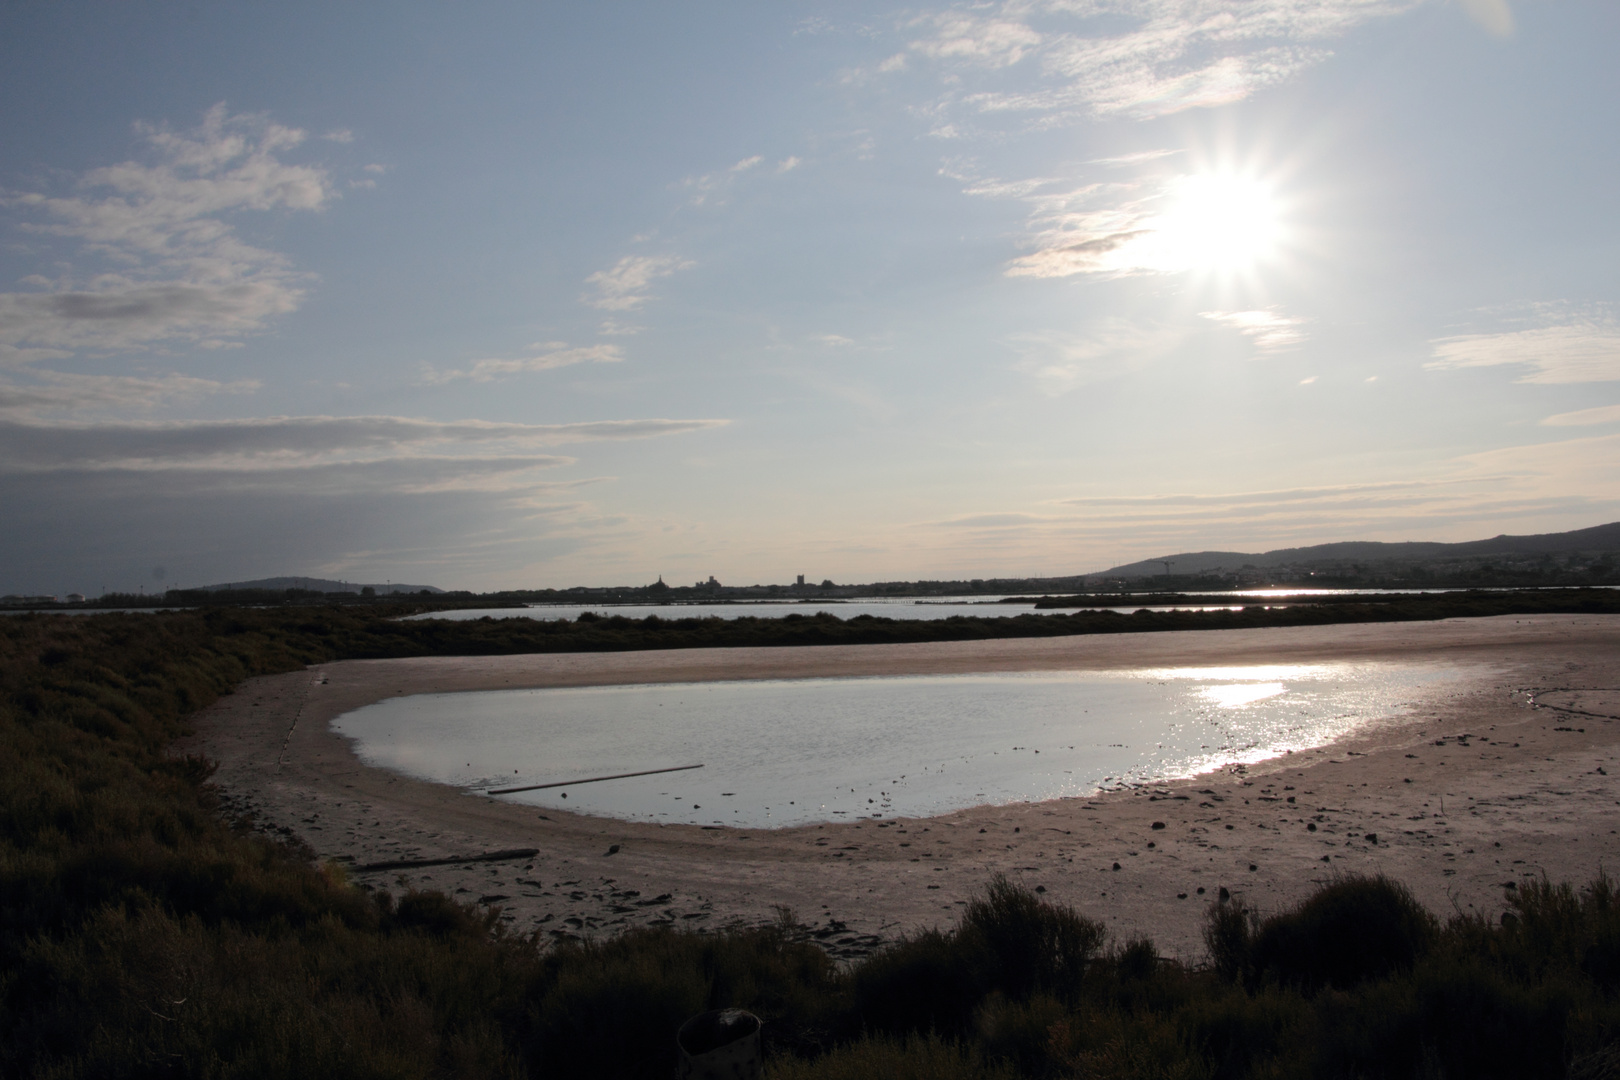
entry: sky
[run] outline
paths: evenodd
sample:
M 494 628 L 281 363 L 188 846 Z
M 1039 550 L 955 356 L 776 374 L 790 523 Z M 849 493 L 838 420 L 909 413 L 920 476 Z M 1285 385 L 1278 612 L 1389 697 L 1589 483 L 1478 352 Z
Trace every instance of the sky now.
M 1612 0 L 1016 0 L 901 6 L 854 3 L 286 3 L 14 0 L 0 7 L 0 593 L 145 591 L 285 574 L 482 590 L 717 580 L 734 584 L 1075 574 L 1179 550 L 1266 550 L 1336 540 L 1454 540 L 1575 529 L 1620 519 L 1620 9 Z

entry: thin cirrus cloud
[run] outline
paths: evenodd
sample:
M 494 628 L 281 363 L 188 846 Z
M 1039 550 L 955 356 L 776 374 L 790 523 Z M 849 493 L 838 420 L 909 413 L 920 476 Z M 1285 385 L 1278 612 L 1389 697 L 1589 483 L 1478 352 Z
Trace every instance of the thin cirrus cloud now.
M 596 293 L 583 298 L 584 302 L 601 310 L 614 311 L 629 311 L 640 307 L 648 298 L 652 284 L 656 281 L 693 266 L 693 262 L 671 255 L 657 256 L 625 256 L 609 269 L 595 272 L 585 279 L 586 283 L 595 287 Z
M 692 193 L 690 199 L 692 206 L 701 206 L 711 203 L 720 203 L 724 201 L 727 192 L 738 178 L 760 166 L 765 160 L 762 155 L 751 155 L 722 170 L 689 178 L 683 184 Z M 796 166 L 798 159 L 793 159 Z
M 971 115 L 982 124 L 998 114 L 1023 115 L 1039 126 L 1086 117 L 1150 119 L 1194 108 L 1231 104 L 1283 81 L 1330 55 L 1324 44 L 1371 20 L 1400 14 L 1417 6 L 1418 0 L 1253 0 L 1241 4 L 1223 0 L 1120 0 L 1103 6 L 1092 0 L 1006 0 L 1001 4 L 962 6 L 915 20 L 911 25 L 924 31 L 908 45 L 908 52 L 945 65 L 956 79 L 977 68 L 988 79 L 1007 81 L 1006 73 L 1032 65 L 1035 69 L 1019 86 L 955 84 L 932 110 L 939 115 Z M 1128 27 L 1116 33 L 1090 33 L 1076 24 L 1096 21 L 1100 14 Z M 961 135 L 960 124 L 942 121 L 935 130 L 944 135 Z M 879 71 L 905 70 L 904 60 L 890 57 Z M 1471 6 L 1489 7 L 1494 0 L 1469 0 Z
M 168 404 L 193 400 L 221 393 L 251 393 L 262 386 L 257 380 L 240 380 L 227 383 L 173 373 L 154 377 L 73 374 L 50 371 L 32 371 L 29 383 L 0 379 L 0 414 L 19 414 L 27 416 L 66 412 L 107 411 L 134 408 L 148 409 Z
M 1574 459 L 1591 460 L 1598 439 L 1527 448 L 1527 459 L 1508 453 L 1470 456 L 1439 464 L 1436 479 L 1223 492 L 1081 497 L 1060 500 L 1052 513 L 979 513 L 924 523 L 969 543 L 1012 552 L 1047 550 L 1053 543 L 1087 546 L 1110 554 L 1097 568 L 1190 550 L 1232 549 L 1253 552 L 1314 543 L 1352 531 L 1360 538 L 1406 539 L 1413 527 L 1440 528 L 1462 523 L 1496 523 L 1518 520 L 1539 524 L 1549 515 L 1586 515 L 1611 509 L 1618 490 L 1613 479 L 1597 486 L 1550 482 Z
M 988 199 L 1014 199 L 1029 207 L 1025 245 L 1036 250 L 1011 260 L 1004 269 L 1007 276 L 1045 278 L 1090 274 L 1121 276 L 1158 271 L 1141 248 L 1154 231 L 1154 213 L 1167 195 L 1170 183 L 1162 177 L 1074 184 L 1047 177 L 1011 180 L 977 175 L 972 161 L 947 164 L 939 173 L 964 184 L 963 194 Z
M 1589 426 L 1614 423 L 1620 423 L 1620 405 L 1609 405 L 1562 413 L 1545 418 L 1541 423 L 1546 426 Z
M 1087 163 L 1108 168 L 1107 179 L 1062 181 L 1044 178 L 1024 181 L 976 178 L 966 172 L 945 173 L 966 182 L 964 194 L 990 198 L 1013 198 L 1029 207 L 1023 246 L 1034 250 L 1008 261 L 1003 270 L 1008 277 L 1054 278 L 1087 275 L 1109 278 L 1178 273 L 1213 267 L 1235 268 L 1275 256 L 1283 248 L 1282 205 L 1274 197 L 1270 182 L 1255 176 L 1203 173 L 1170 164 L 1175 152 L 1153 152 Z M 1117 178 L 1120 170 L 1135 171 L 1137 175 Z
M 1505 38 L 1511 37 L 1515 31 L 1515 23 L 1511 8 L 1506 0 L 1460 0 L 1462 7 L 1469 16 L 1489 33 L 1496 37 Z
M 1273 309 L 1231 312 L 1215 311 L 1200 312 L 1200 316 L 1235 330 L 1252 339 L 1257 349 L 1266 353 L 1282 351 L 1302 343 L 1307 336 L 1301 328 L 1306 319 L 1286 316 Z
M 512 375 L 550 370 L 585 363 L 617 363 L 624 359 L 623 350 L 617 345 L 608 344 L 571 348 L 555 343 L 547 343 L 535 356 L 511 359 L 480 359 L 466 368 L 445 371 L 429 370 L 421 381 L 428 384 L 439 384 L 461 380 L 483 383 Z
M 1009 344 L 1022 355 L 1014 368 L 1033 378 L 1044 393 L 1056 396 L 1086 385 L 1118 377 L 1154 362 L 1175 347 L 1184 335 L 1174 328 L 1139 323 L 1119 318 L 1105 318 L 1097 321 L 1085 334 L 1060 332 L 1030 333 L 1018 336 Z
M 326 417 L 316 416 L 201 422 L 48 423 L 0 421 L 0 472 L 36 472 L 74 470 L 160 471 L 169 469 L 266 471 L 393 462 L 402 466 L 418 460 L 512 460 L 515 454 L 533 465 L 566 464 L 567 458 L 534 455 L 538 448 L 590 442 L 633 440 L 688 433 L 723 426 L 728 421 L 653 419 L 534 425 L 469 420 L 448 422 L 393 416 Z
M 147 125 L 136 126 L 154 161 L 130 162 L 91 170 L 79 178 L 75 194 L 53 195 L 36 192 L 0 194 L 0 204 L 29 216 L 20 229 L 40 243 L 67 242 L 76 268 L 57 279 L 31 278 L 36 291 L 0 293 L 0 362 L 26 363 L 84 352 L 132 351 L 174 341 L 225 346 L 300 306 L 307 280 L 281 254 L 248 244 L 237 235 L 228 218 L 245 211 L 321 211 L 335 196 L 331 179 L 322 167 L 285 162 L 281 156 L 303 143 L 306 133 L 255 116 L 231 115 L 222 103 L 209 110 L 197 130 L 183 134 Z
M 1003 269 L 1008 277 L 1058 278 L 1082 275 L 1121 277 L 1155 274 L 1184 269 L 1167 257 L 1160 239 L 1165 208 L 1184 175 L 1162 171 L 1129 179 L 1063 183 L 1049 178 L 1010 180 L 978 178 L 966 173 L 941 170 L 964 183 L 964 194 L 992 199 L 1011 198 L 1022 202 L 1029 208 L 1024 245 L 1034 250 L 1009 261 Z M 1141 157 L 1140 164 L 1149 164 L 1167 154 Z
M 913 51 L 933 59 L 960 61 L 993 69 L 1006 67 L 1017 63 L 1042 44 L 1043 36 L 1023 22 L 1006 14 L 981 15 L 976 11 L 955 10 L 934 16 L 925 23 L 933 33 L 910 44 Z M 1002 12 L 1010 14 L 1009 7 Z
M 1432 359 L 1424 366 L 1431 371 L 1503 366 L 1520 368 L 1520 383 L 1561 384 L 1620 381 L 1620 323 L 1605 317 L 1587 317 L 1541 327 L 1497 333 L 1462 335 L 1431 341 Z
M 689 202 L 693 207 L 720 206 L 725 204 L 734 185 L 767 163 L 764 155 L 755 154 L 740 160 L 728 167 L 717 171 L 686 178 L 681 185 L 690 193 Z M 796 169 L 804 163 L 799 156 L 789 156 L 778 161 L 769 171 L 780 176 Z
M 1299 507 L 1330 506 L 1360 510 L 1375 506 L 1405 505 L 1415 499 L 1429 500 L 1437 493 L 1449 493 L 1458 486 L 1456 481 L 1417 480 L 1208 493 L 1170 493 L 1158 495 L 1090 496 L 1062 500 L 1062 504 L 1087 511 L 1123 513 L 1134 517 L 1175 519 L 1184 513 L 1249 517 L 1277 512 L 1292 513 Z

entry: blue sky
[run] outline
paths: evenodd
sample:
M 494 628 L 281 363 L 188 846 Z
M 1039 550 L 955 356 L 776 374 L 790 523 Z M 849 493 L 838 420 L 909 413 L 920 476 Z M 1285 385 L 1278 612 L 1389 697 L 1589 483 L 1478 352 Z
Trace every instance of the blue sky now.
M 1187 548 L 1255 550 L 1342 539 L 1453 539 L 1576 528 L 1620 519 L 1620 122 L 1620 7 L 1603 0 L 1038 0 L 900 7 L 859 4 L 161 4 L 22 1 L 0 16 L 0 592 L 154 588 L 290 573 L 483 589 L 718 579 L 731 583 L 1075 573 Z

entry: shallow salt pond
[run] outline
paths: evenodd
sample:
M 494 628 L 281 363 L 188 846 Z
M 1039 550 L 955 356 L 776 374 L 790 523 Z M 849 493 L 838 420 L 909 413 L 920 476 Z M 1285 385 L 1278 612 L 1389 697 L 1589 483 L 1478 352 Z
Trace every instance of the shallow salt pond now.
M 863 615 L 894 619 L 941 620 L 957 616 L 996 618 L 1032 614 L 1054 614 L 1054 610 L 1036 610 L 1034 596 L 1014 603 L 1002 603 L 997 597 L 943 597 L 939 598 L 875 598 L 806 602 L 741 601 L 728 603 L 687 603 L 656 605 L 574 605 L 538 604 L 520 608 L 474 608 L 426 612 L 405 617 L 405 621 L 430 619 L 456 621 L 495 619 L 573 620 L 586 613 L 640 620 L 650 616 L 671 620 L 690 618 L 777 618 L 826 614 L 848 621 Z M 1242 609 L 1243 602 L 1219 605 L 1136 604 L 1132 606 L 1091 608 L 1127 614 L 1144 607 L 1150 610 L 1218 611 Z
M 627 819 L 758 828 L 876 817 L 928 816 L 973 806 L 1091 795 L 1102 788 L 1182 777 L 1324 744 L 1404 714 L 1417 699 L 1442 691 L 1465 675 L 1455 667 L 1387 664 L 1321 664 L 1280 666 L 740 681 L 477 692 L 412 696 L 381 701 L 336 718 L 332 725 L 368 764 L 474 791 L 567 781 L 566 785 L 499 796 L 509 801 Z M 703 768 L 584 784 L 591 777 L 695 764 Z

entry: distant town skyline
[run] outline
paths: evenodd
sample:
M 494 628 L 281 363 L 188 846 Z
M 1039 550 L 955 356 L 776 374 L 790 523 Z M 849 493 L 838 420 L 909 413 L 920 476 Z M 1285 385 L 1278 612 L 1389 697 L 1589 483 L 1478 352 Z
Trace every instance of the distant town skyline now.
M 1604 0 L 1020 0 L 916 7 L 490 3 L 198 8 L 67 0 L 0 10 L 0 329 L 0 594 L 124 591 L 287 574 L 485 590 L 667 580 L 820 581 L 1066 576 L 1191 549 L 1262 550 L 1334 541 L 1454 541 L 1575 529 L 1620 520 L 1620 220 L 1614 208 L 1620 7 Z

